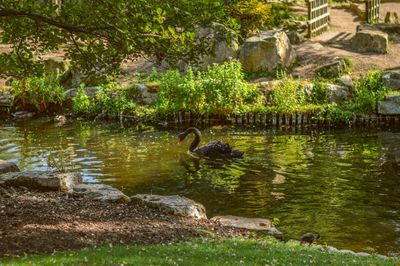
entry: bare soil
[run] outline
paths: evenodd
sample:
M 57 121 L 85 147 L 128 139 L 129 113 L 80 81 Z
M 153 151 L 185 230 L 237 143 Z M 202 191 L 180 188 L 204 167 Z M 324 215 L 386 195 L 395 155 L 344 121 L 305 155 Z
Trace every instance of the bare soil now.
M 189 237 L 201 237 L 207 231 L 217 236 L 244 236 L 246 231 L 223 228 L 216 223 L 206 220 L 195 220 L 174 216 L 158 210 L 152 209 L 137 203 L 114 203 L 98 202 L 82 196 L 76 197 L 60 192 L 38 192 L 4 187 L 0 187 L 0 257 L 13 257 L 28 254 L 46 253 L 101 245 L 106 243 L 123 244 L 133 243 L 144 244 L 169 243 L 181 241 Z
M 295 48 L 298 56 L 298 66 L 294 68 L 293 73 L 296 76 L 302 78 L 313 78 L 314 70 L 319 66 L 328 63 L 338 57 L 345 57 L 350 58 L 354 61 L 353 75 L 361 75 L 370 70 L 382 70 L 400 67 L 400 36 L 391 36 L 391 41 L 389 53 L 387 54 L 361 53 L 353 51 L 350 46 L 351 39 L 355 34 L 357 25 L 362 21 L 351 10 L 345 9 L 330 9 L 330 14 L 331 21 L 329 30 L 321 35 Z M 386 3 L 382 5 L 383 9 L 393 8 L 400 9 L 400 3 Z

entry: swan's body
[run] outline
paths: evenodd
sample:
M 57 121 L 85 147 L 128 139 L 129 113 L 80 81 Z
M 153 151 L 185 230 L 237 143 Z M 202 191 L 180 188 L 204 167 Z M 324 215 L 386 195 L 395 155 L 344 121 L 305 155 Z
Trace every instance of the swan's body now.
M 188 150 L 195 155 L 204 156 L 215 158 L 238 158 L 242 157 L 243 153 L 230 147 L 230 145 L 225 143 L 221 141 L 212 141 L 198 148 L 200 142 L 201 134 L 198 129 L 194 127 L 189 127 L 186 131 L 179 134 L 179 142 L 183 141 L 189 133 L 194 133 L 195 137 Z

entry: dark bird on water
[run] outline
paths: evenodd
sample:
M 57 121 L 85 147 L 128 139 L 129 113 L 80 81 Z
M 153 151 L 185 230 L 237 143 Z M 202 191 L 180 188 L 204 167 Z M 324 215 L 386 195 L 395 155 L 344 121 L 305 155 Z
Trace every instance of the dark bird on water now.
M 191 144 L 189 148 L 189 152 L 195 155 L 208 157 L 225 159 L 232 158 L 239 158 L 243 156 L 243 152 L 233 149 L 230 145 L 225 143 L 221 141 L 212 141 L 198 148 L 200 142 L 201 134 L 198 129 L 194 127 L 190 127 L 183 132 L 179 134 L 178 138 L 178 142 L 181 143 L 186 137 L 189 133 L 194 133 L 195 137 Z
M 320 240 L 320 235 L 316 233 L 305 233 L 302 237 L 300 241 L 300 243 L 308 243 L 310 245 L 314 242 L 318 240 L 319 238 Z

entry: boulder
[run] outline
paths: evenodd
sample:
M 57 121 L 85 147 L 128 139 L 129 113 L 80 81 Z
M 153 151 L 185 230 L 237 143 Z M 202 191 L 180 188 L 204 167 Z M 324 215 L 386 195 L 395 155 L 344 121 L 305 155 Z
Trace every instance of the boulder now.
M 349 75 L 344 75 L 339 78 L 338 79 L 337 81 L 344 86 L 350 88 L 352 88 L 354 85 L 352 77 Z
M 272 71 L 280 66 L 289 67 L 295 62 L 296 54 L 285 32 L 272 30 L 273 31 L 265 31 L 256 36 L 251 37 L 245 40 L 245 41 L 240 49 L 240 53 L 239 57 L 244 69 L 250 72 L 265 71 Z
M 161 209 L 173 214 L 197 219 L 207 219 L 205 207 L 201 204 L 185 197 L 174 195 L 169 196 L 153 195 L 143 194 L 139 194 L 131 197 L 131 199 L 145 204 L 148 206 Z
M 335 103 L 339 103 L 344 101 L 348 99 L 350 95 L 350 92 L 348 88 L 346 87 L 341 86 L 332 84 L 328 84 L 327 87 L 327 94 L 326 96 L 329 102 Z
M 197 30 L 196 34 L 196 38 L 200 41 L 209 43 L 209 46 L 213 48 L 210 54 L 206 55 L 201 59 L 199 60 L 204 66 L 210 65 L 215 63 L 218 64 L 225 62 L 229 60 L 237 58 L 239 47 L 238 41 L 234 32 L 234 31 L 219 23 L 212 23 L 211 27 L 207 28 L 201 28 Z M 226 40 L 230 39 L 229 44 Z
M 319 67 L 315 70 L 316 75 L 326 78 L 329 78 L 338 77 L 342 74 L 347 70 L 348 66 L 346 62 L 343 58 L 335 58 L 333 61 Z
M 378 113 L 384 115 L 400 115 L 400 94 L 396 94 L 398 95 L 393 95 L 385 96 L 384 100 L 379 102 L 378 105 Z
M 93 87 L 85 87 L 85 92 L 88 97 L 92 99 L 93 98 L 97 95 L 96 94 L 100 89 L 100 87 L 99 86 L 95 86 Z M 79 88 L 72 88 L 70 89 L 69 89 L 64 92 L 66 99 L 68 99 L 70 100 L 77 95 L 78 89 Z
M 392 90 L 400 90 L 400 69 L 396 69 L 396 70 L 385 71 L 382 76 L 382 81 L 385 86 Z
M 124 194 L 124 193 L 119 190 L 108 185 L 102 184 L 78 184 L 73 187 L 73 194 L 80 195 L 86 195 L 93 199 L 101 201 L 114 202 L 129 202 L 130 198 Z
M 51 172 L 29 171 L 25 171 L 21 172 L 12 172 L 1 175 L 0 177 L 4 182 L 5 185 L 12 186 L 23 186 L 29 188 L 37 189 L 45 191 L 70 191 L 75 185 L 81 183 L 82 179 L 80 175 L 76 173 L 59 173 Z
M 0 159 L 0 174 L 11 172 L 20 172 L 20 170 L 16 164 L 14 163 L 5 161 Z
M 158 95 L 157 97 L 157 93 L 154 93 L 150 92 L 149 87 L 144 84 L 140 84 L 140 83 L 135 85 L 140 92 L 140 101 L 145 104 L 150 105 L 156 102 Z
M 268 219 L 258 218 L 249 218 L 236 216 L 232 216 L 228 215 L 229 216 L 216 216 L 210 220 L 219 222 L 223 227 L 231 227 L 243 229 L 253 231 L 258 231 L 265 232 L 277 238 L 282 239 L 283 235 L 280 231 L 276 229 L 272 222 Z
M 299 31 L 293 30 L 295 31 L 290 31 L 286 33 L 288 38 L 289 38 L 291 44 L 294 45 L 299 45 L 305 41 L 305 39 L 303 35 L 298 32 Z
M 60 57 L 56 57 L 52 58 L 50 57 L 48 58 L 43 60 L 44 66 L 44 71 L 48 74 L 60 75 L 67 71 L 69 67 L 69 65 L 68 61 L 64 60 L 64 58 Z
M 389 41 L 388 34 L 382 31 L 376 26 L 366 24 L 362 24 L 357 26 L 357 31 L 355 35 L 352 40 L 352 45 L 351 43 L 353 49 L 359 52 L 372 52 L 380 54 L 384 54 L 388 53 L 389 45 Z

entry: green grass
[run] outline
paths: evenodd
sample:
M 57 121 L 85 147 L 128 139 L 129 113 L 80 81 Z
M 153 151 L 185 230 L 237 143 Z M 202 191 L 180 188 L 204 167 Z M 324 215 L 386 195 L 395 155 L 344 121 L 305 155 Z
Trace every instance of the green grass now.
M 5 260 L 2 265 L 100 265 L 400 265 L 400 258 L 383 259 L 376 256 L 363 257 L 346 254 L 324 252 L 313 247 L 309 248 L 295 244 L 285 244 L 272 239 L 255 240 L 235 239 L 227 240 L 195 240 L 184 243 L 169 245 L 154 245 L 106 246 L 94 249 L 86 249 L 78 251 L 58 253 L 54 255 L 36 256 L 29 256 L 21 259 L 9 260 Z

